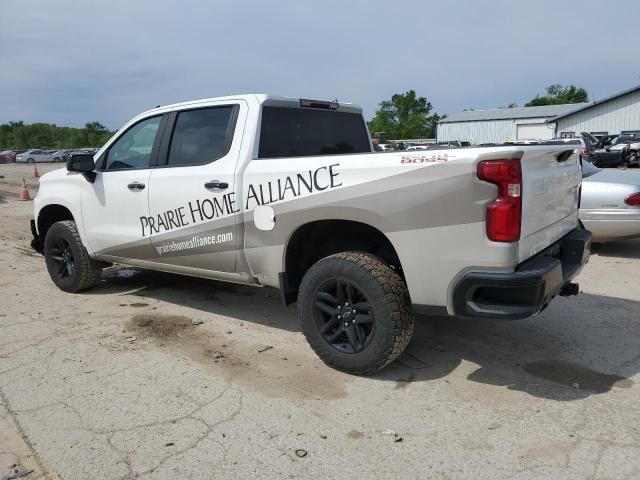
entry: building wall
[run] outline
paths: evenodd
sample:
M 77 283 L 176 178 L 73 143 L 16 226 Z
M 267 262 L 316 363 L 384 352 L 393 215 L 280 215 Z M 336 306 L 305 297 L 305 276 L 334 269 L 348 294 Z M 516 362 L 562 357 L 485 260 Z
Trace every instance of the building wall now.
M 538 124 L 545 123 L 546 118 L 531 118 L 527 119 L 518 119 L 498 120 L 444 123 L 437 125 L 437 141 L 468 140 L 475 144 L 488 143 L 501 143 L 508 140 L 513 140 L 517 139 L 517 125 L 528 124 Z M 550 138 L 553 134 L 553 129 L 550 129 Z
M 558 137 L 562 132 L 571 131 L 577 134 L 581 132 L 601 132 L 606 131 L 610 134 L 617 134 L 624 130 L 640 130 L 640 90 L 626 95 L 558 120 L 556 131 Z

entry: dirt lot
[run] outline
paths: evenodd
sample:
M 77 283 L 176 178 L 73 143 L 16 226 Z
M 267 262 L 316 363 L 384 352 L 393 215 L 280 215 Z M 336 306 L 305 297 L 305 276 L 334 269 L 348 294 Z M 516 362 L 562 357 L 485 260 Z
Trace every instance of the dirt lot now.
M 358 378 L 328 369 L 314 356 L 298 329 L 295 308 L 283 309 L 275 292 L 121 267 L 108 269 L 98 287 L 79 295 L 60 293 L 49 280 L 42 257 L 30 252 L 28 224 L 33 203 L 15 201 L 23 174 L 35 195 L 38 179 L 30 179 L 31 168 L 23 165 L 0 165 L 0 213 L 2 217 L 0 263 L 0 479 L 12 471 L 34 471 L 23 478 L 101 479 L 316 478 L 633 479 L 640 477 L 640 374 L 640 241 L 629 241 L 597 247 L 581 278 L 582 296 L 556 299 L 539 317 L 514 323 L 419 317 L 412 343 L 398 362 L 374 377 Z

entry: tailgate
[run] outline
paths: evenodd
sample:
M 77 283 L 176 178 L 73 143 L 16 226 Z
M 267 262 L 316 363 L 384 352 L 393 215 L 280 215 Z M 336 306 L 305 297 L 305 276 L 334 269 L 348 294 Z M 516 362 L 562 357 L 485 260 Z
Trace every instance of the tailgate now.
M 566 160 L 562 161 L 562 153 L 570 149 L 565 146 L 543 147 L 526 147 L 521 159 L 522 177 L 522 212 L 521 235 L 518 252 L 518 261 L 522 262 L 555 242 L 578 225 L 577 211 L 581 181 L 581 168 L 575 150 Z

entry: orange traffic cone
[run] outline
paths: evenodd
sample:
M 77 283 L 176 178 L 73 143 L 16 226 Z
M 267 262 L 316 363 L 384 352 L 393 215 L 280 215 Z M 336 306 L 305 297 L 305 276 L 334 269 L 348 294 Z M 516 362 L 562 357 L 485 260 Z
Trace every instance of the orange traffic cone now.
M 37 169 L 36 165 L 34 163 L 34 169 L 32 173 L 32 177 L 34 178 L 38 178 L 40 176 Z
M 22 189 L 19 196 L 19 200 L 22 201 L 28 201 L 32 200 L 28 191 L 25 179 L 23 177 L 22 188 Z

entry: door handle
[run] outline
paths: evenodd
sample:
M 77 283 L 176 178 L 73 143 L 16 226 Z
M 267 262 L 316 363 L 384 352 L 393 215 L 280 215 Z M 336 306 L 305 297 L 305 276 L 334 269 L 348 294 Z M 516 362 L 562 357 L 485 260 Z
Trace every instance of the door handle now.
M 209 189 L 213 189 L 222 190 L 227 189 L 229 185 L 225 182 L 221 182 L 217 180 L 213 180 L 204 184 L 205 188 Z
M 145 184 L 137 182 L 133 182 L 127 185 L 127 187 L 131 190 L 137 190 L 139 191 L 144 189 L 145 188 Z

